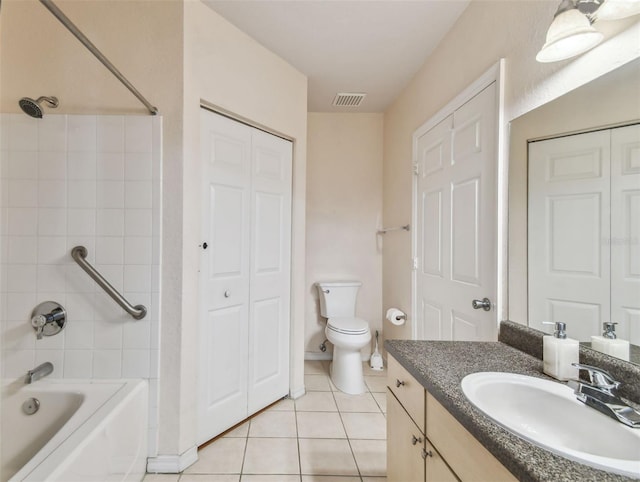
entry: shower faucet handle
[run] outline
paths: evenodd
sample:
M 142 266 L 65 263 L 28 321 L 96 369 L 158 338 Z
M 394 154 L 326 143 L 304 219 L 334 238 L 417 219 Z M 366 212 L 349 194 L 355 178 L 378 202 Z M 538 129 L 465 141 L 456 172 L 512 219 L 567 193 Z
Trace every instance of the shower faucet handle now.
M 37 315 L 32 317 L 31 322 L 32 327 L 36 330 L 36 336 L 38 340 L 43 339 L 43 331 L 44 327 L 47 322 L 46 316 L 42 315 Z

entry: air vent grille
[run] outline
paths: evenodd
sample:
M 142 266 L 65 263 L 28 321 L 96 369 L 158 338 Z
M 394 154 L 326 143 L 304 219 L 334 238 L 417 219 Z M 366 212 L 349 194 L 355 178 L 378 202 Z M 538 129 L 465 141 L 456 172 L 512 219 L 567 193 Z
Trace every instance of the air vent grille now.
M 364 93 L 338 93 L 334 99 L 333 104 L 334 106 L 347 107 L 356 107 L 360 106 L 364 98 L 368 94 Z

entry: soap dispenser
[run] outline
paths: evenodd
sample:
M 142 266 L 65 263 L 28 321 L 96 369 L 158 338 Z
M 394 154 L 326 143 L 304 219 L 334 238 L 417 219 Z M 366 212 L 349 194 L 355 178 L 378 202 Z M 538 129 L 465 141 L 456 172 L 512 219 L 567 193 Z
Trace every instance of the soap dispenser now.
M 576 339 L 567 338 L 566 331 L 566 324 L 561 322 L 542 322 L 545 324 L 555 324 L 555 329 L 554 334 L 543 336 L 543 372 L 548 375 L 562 381 L 566 381 L 572 379 L 578 379 L 578 368 L 571 364 L 579 362 L 579 343 Z
M 591 336 L 592 343 L 591 347 L 595 350 L 608 355 L 628 361 L 629 361 L 629 354 L 630 346 L 629 341 L 618 339 L 615 330 L 616 322 L 605 322 L 603 325 L 603 332 L 602 336 Z

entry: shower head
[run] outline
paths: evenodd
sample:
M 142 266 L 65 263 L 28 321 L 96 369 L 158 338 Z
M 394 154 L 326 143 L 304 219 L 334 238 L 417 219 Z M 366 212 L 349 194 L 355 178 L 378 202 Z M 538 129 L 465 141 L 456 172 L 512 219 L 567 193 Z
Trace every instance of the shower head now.
M 42 108 L 40 104 L 44 101 L 49 107 L 54 108 L 58 107 L 59 102 L 57 98 L 53 96 L 50 97 L 42 96 L 36 100 L 26 97 L 19 100 L 19 105 L 24 112 L 28 115 L 35 118 L 43 118 L 43 112 Z

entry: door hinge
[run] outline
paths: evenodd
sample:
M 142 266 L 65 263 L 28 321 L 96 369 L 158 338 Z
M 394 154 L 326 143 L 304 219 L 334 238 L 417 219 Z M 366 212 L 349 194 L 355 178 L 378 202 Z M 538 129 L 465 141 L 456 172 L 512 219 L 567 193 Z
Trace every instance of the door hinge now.
M 412 171 L 414 175 L 418 176 L 419 174 L 419 165 L 418 163 L 414 163 L 412 167 Z
M 412 268 L 414 271 L 418 269 L 418 258 L 416 257 L 415 256 L 412 260 Z

